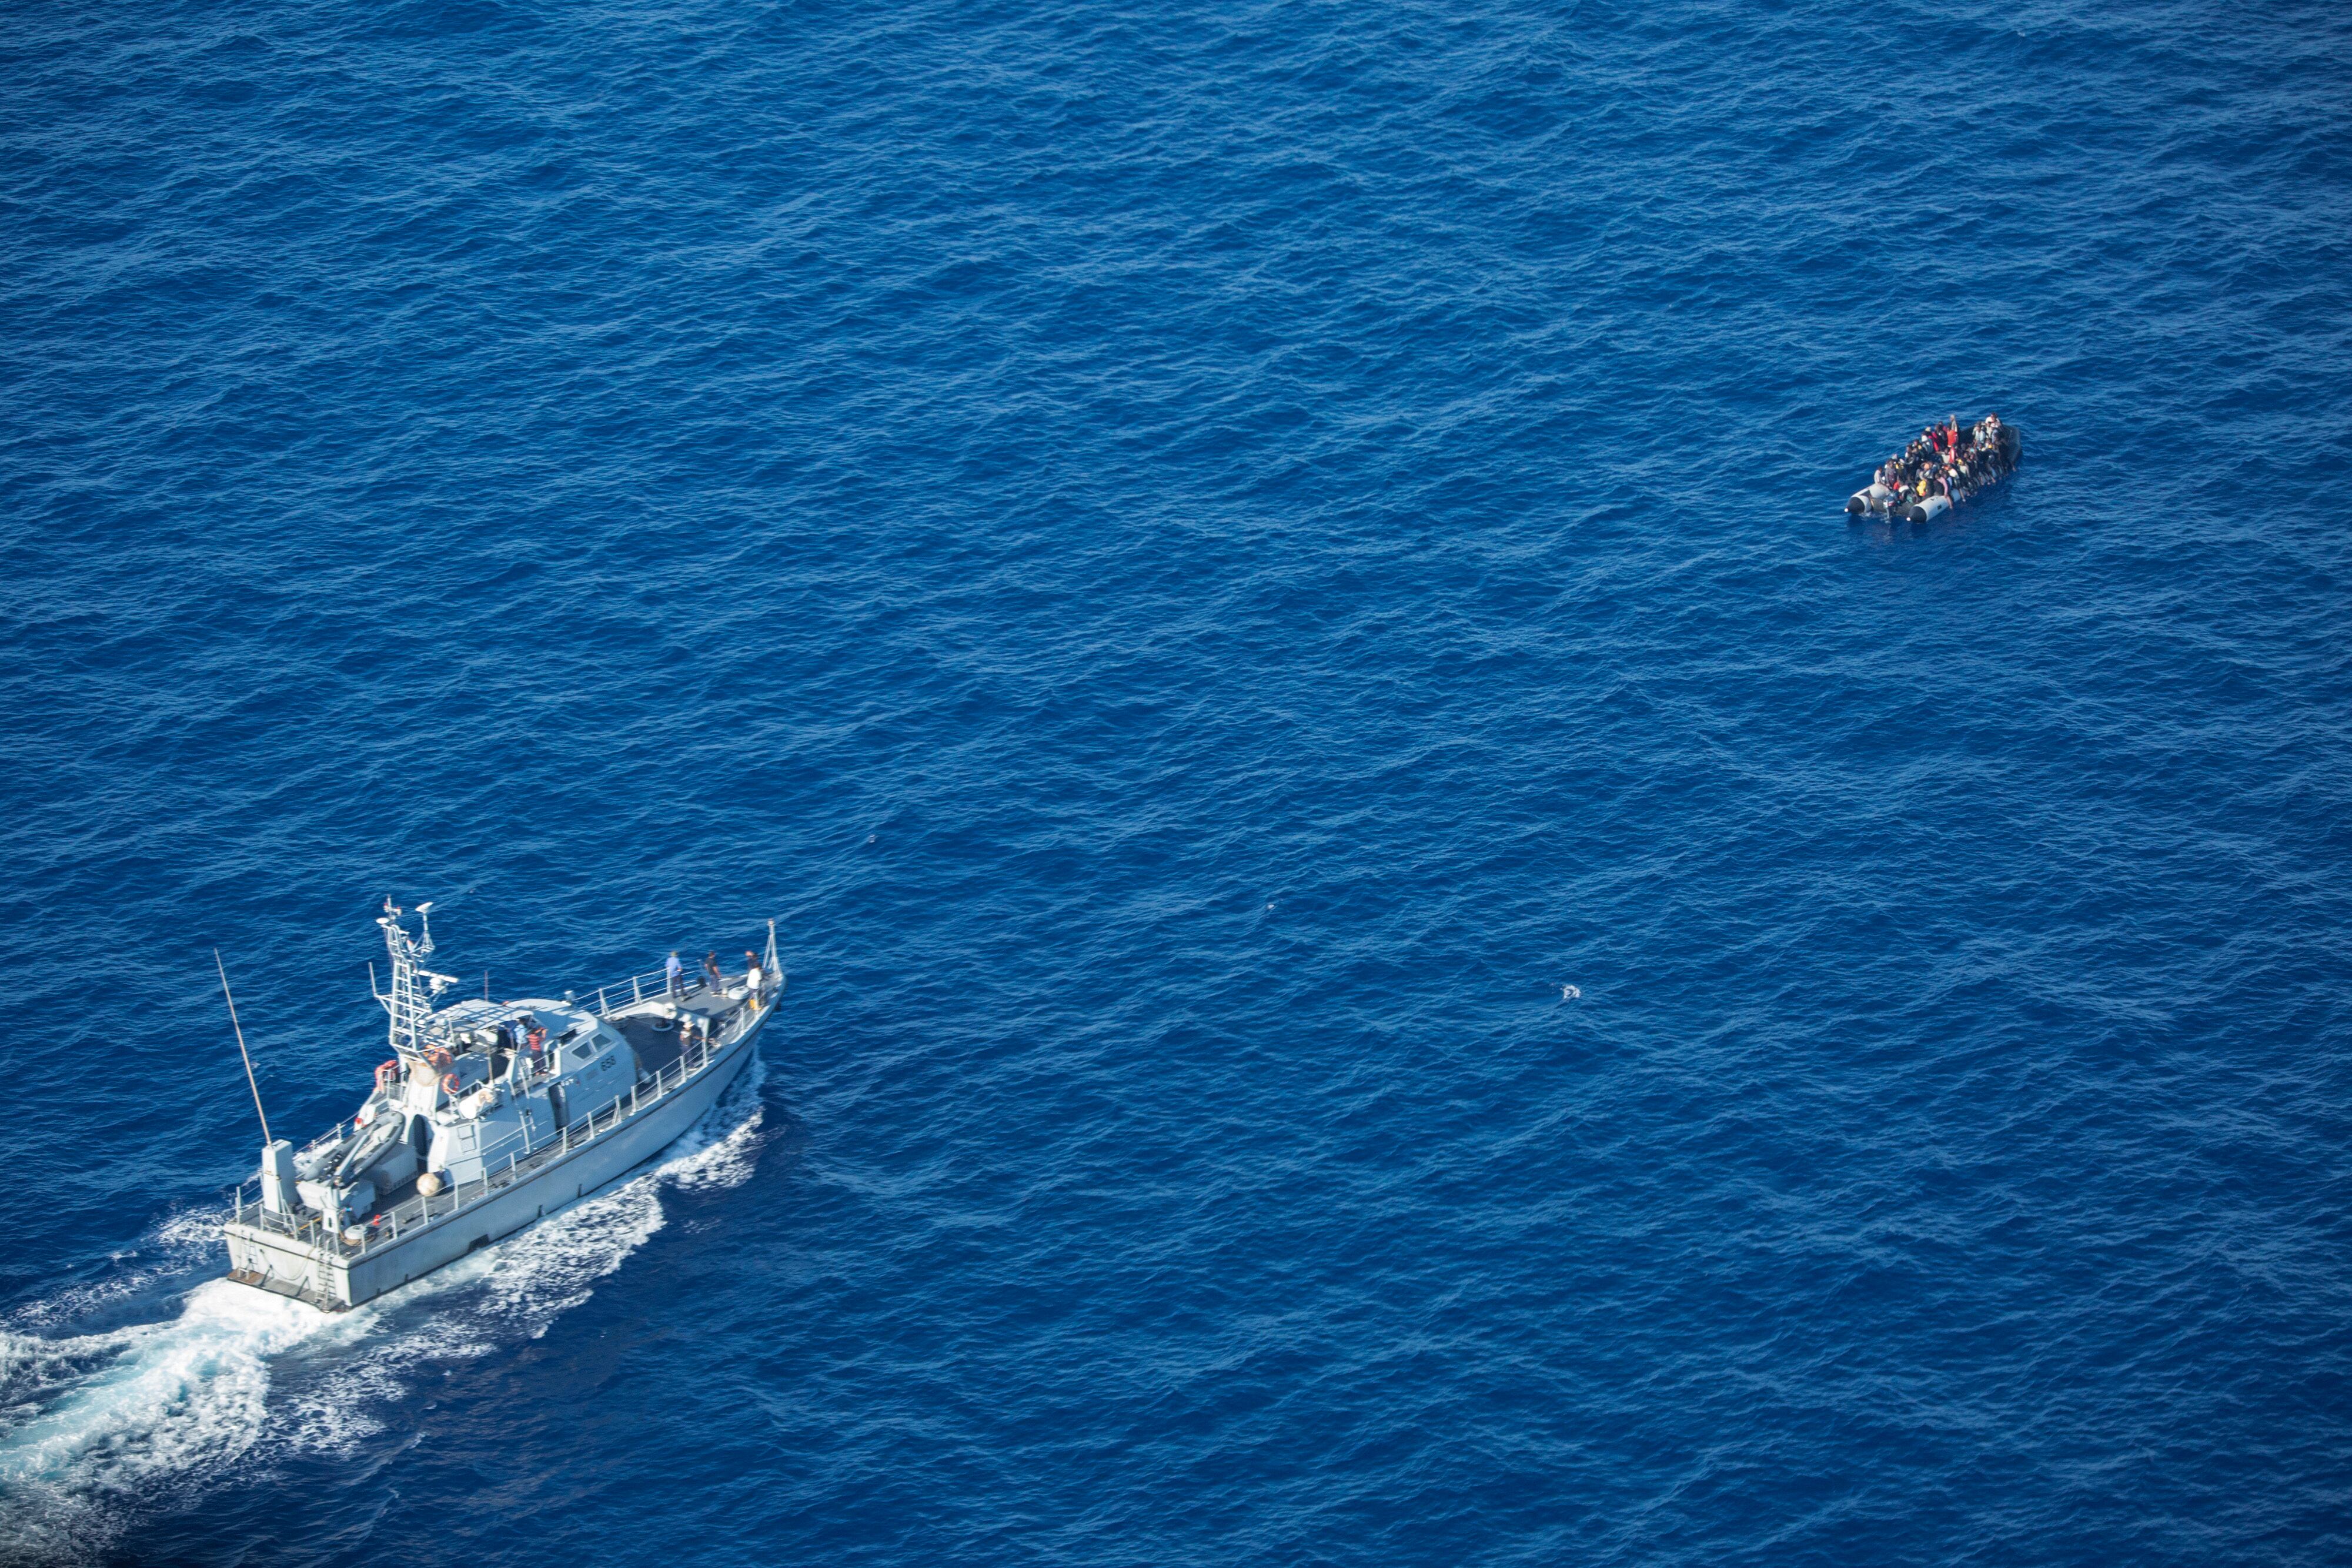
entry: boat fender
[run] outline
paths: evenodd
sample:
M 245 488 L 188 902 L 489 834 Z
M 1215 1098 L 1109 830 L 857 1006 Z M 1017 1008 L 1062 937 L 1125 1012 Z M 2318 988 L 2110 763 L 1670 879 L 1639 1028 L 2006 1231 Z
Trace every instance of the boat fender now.
M 1892 498 L 1894 493 L 1884 484 L 1874 480 L 1872 484 L 1850 497 L 1846 510 L 1850 513 L 1861 513 L 1883 509 Z

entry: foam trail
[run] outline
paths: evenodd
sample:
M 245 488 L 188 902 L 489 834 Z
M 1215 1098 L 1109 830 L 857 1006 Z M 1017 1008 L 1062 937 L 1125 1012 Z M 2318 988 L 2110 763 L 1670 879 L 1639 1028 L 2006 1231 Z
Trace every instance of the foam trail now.
M 756 1054 L 714 1108 L 670 1145 L 656 1164 L 502 1241 L 339 1318 L 328 1332 L 361 1349 L 278 1415 L 276 1437 L 294 1451 L 350 1452 L 382 1427 L 375 1414 L 401 1395 L 407 1373 L 425 1362 L 479 1357 L 520 1338 L 539 1339 L 562 1313 L 588 1301 L 597 1281 L 612 1273 L 667 1223 L 659 1197 L 666 1182 L 691 1191 L 737 1186 L 752 1174 L 762 1142 L 764 1062 Z M 414 1310 L 437 1297 L 461 1291 L 479 1292 L 464 1312 L 420 1314 Z
M 217 1280 L 191 1291 L 176 1320 L 58 1339 L 0 1330 L 0 1561 L 22 1549 L 54 1557 L 67 1541 L 87 1550 L 113 1533 L 111 1502 L 147 1494 L 163 1480 L 197 1481 L 268 1439 L 295 1450 L 348 1449 L 382 1427 L 372 1412 L 404 1390 L 400 1371 L 427 1355 L 443 1359 L 482 1355 L 518 1337 L 538 1338 L 665 1225 L 659 1193 L 665 1181 L 692 1191 L 733 1187 L 751 1176 L 761 1142 L 763 1064 L 756 1055 L 719 1103 L 643 1172 L 488 1249 L 350 1312 L 338 1314 Z M 269 1358 L 306 1341 L 350 1354 L 341 1365 L 282 1412 L 268 1412 Z M 463 1313 L 429 1313 L 434 1297 L 478 1288 L 484 1298 Z M 53 1322 L 64 1313 L 40 1302 L 19 1322 Z M 165 1239 L 184 1240 L 190 1227 L 175 1222 Z
M 0 1393 L 9 1406 L 0 1414 L 0 1532 L 24 1550 L 64 1536 L 86 1541 L 105 1531 L 93 1512 L 109 1500 L 145 1492 L 161 1479 L 210 1472 L 243 1455 L 261 1432 L 268 1380 L 268 1359 L 321 1329 L 328 1316 L 307 1305 L 215 1280 L 191 1291 L 177 1320 L 60 1340 L 0 1333 Z
M 87 1321 L 89 1315 L 163 1286 L 168 1281 L 201 1272 L 217 1264 L 220 1248 L 219 1227 L 225 1216 L 218 1207 L 196 1207 L 173 1213 L 131 1247 L 109 1256 L 110 1270 L 101 1278 L 61 1289 L 48 1296 L 11 1310 L 5 1329 L 39 1330 Z M 0 1370 L 0 1413 L 7 1407 L 5 1372 Z
M 763 1140 L 760 1134 L 765 1113 L 759 1094 L 767 1076 L 763 1060 L 755 1054 L 714 1109 L 670 1146 L 654 1175 L 686 1190 L 726 1189 L 740 1186 L 751 1174 Z

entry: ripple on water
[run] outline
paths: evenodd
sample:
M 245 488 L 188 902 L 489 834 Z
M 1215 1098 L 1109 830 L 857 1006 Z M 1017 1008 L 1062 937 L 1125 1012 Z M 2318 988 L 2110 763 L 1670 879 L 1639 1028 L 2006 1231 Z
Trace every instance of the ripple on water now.
M 0 1533 L 36 1559 L 360 1561 L 424 1541 L 482 1563 L 1069 1560 L 2308 1562 L 2343 1555 L 2347 1089 L 2337 991 L 2347 950 L 2346 549 L 2326 477 L 2347 466 L 2347 23 L 2333 8 L 1942 11 L 1213 5 L 1155 13 L 853 5 L 555 11 L 432 4 L 25 13 L 0 70 L 26 122 L 1 226 L 0 583 L 0 925 L 11 1180 L 0 1187 Z M 795 980 L 761 1082 L 653 1173 L 374 1310 L 324 1323 L 210 1283 L 209 1207 L 251 1158 L 247 1094 L 211 985 L 215 943 L 235 977 L 272 1124 L 309 1133 L 349 1113 L 373 1058 L 366 918 L 385 894 L 441 899 L 442 962 L 519 992 L 761 938 L 774 916 Z M 1914 422 L 1995 406 L 2026 434 L 2017 477 L 1939 527 L 1851 526 L 1839 502 Z

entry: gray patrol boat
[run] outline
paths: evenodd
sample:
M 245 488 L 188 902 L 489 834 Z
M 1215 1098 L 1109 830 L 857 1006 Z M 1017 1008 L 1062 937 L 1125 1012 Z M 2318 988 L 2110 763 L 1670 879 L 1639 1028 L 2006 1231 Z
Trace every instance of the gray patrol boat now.
M 771 921 L 765 954 L 740 972 L 672 979 L 660 970 L 562 998 L 435 1000 L 457 980 L 428 969 L 430 902 L 416 906 L 417 931 L 388 900 L 379 922 L 390 954 L 391 988 L 376 996 L 388 1013 L 391 1058 L 377 1068 L 371 1093 L 351 1120 L 298 1151 L 285 1139 L 265 1145 L 258 1178 L 239 1186 L 225 1232 L 234 1281 L 338 1311 L 372 1300 L 574 1203 L 657 1154 L 705 1114 L 746 1063 L 783 987 Z

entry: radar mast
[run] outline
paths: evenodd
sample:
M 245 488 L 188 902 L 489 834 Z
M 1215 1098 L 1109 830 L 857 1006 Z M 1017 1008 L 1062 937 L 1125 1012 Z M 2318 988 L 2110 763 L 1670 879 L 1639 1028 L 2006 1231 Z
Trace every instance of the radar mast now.
M 377 924 L 383 928 L 393 970 L 390 992 L 376 992 L 376 998 L 388 1011 L 388 1040 L 396 1055 L 420 1054 L 425 1048 L 433 1008 L 432 998 L 456 980 L 424 967 L 421 960 L 436 949 L 429 929 L 430 900 L 416 906 L 421 932 L 414 936 L 404 927 L 404 911 L 387 899 Z

